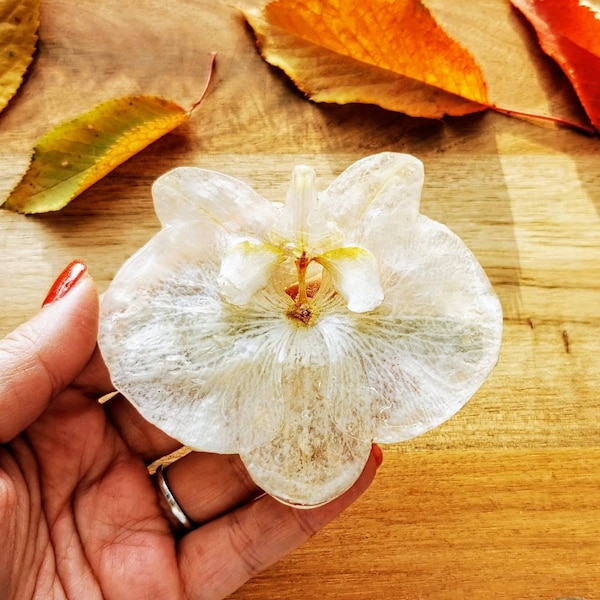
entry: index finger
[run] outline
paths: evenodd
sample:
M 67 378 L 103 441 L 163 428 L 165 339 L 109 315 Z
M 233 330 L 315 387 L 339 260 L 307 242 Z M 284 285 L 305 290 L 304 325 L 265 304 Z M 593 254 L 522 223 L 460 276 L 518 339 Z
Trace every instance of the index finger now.
M 98 313 L 98 296 L 93 282 L 84 271 L 77 274 L 78 279 L 64 296 L 48 304 L 36 315 L 0 341 L 0 416 L 0 442 L 6 442 L 12 439 L 33 422 L 46 408 L 52 399 L 69 385 L 85 367 L 94 351 L 97 333 Z

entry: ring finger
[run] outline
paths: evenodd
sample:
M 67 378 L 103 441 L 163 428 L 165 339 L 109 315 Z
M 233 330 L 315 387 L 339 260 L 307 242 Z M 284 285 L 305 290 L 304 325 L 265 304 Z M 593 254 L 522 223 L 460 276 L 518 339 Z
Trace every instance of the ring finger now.
M 167 484 L 177 502 L 191 521 L 198 524 L 210 521 L 235 508 L 261 495 L 262 491 L 252 480 L 238 455 L 227 455 L 192 452 L 170 464 L 164 473 Z

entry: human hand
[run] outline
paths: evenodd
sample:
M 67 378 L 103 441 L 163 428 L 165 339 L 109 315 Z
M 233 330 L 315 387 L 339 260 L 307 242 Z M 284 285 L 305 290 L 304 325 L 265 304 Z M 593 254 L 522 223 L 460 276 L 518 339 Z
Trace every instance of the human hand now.
M 168 467 L 168 485 L 192 522 L 203 524 L 182 536 L 175 535 L 146 466 L 180 447 L 178 443 L 144 420 L 120 394 L 102 404 L 97 399 L 113 391 L 108 374 L 97 349 L 98 295 L 83 263 L 72 263 L 57 281 L 39 314 L 0 342 L 0 560 L 0 594 L 1 598 L 153 599 L 222 598 L 305 541 L 359 497 L 371 483 L 382 455 L 375 446 L 361 477 L 346 494 L 325 506 L 308 510 L 291 509 L 265 495 L 254 485 L 237 456 L 190 453 Z

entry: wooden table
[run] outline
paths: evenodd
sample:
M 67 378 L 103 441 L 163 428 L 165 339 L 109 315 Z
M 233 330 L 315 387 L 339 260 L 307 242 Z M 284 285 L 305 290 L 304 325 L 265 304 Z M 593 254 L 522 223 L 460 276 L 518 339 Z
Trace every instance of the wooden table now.
M 32 143 L 54 123 L 92 107 L 98 101 L 130 93 L 157 93 L 188 106 L 204 86 L 210 50 L 219 52 L 212 90 L 191 121 L 121 166 L 59 213 L 33 218 L 0 211 L 0 333 L 5 334 L 35 312 L 55 276 L 75 256 L 85 260 L 102 291 L 121 264 L 159 228 L 150 199 L 151 182 L 175 165 L 190 164 L 217 169 L 246 180 L 272 200 L 281 200 L 292 165 L 303 162 L 316 166 L 323 186 L 356 158 L 382 150 L 411 152 L 423 160 L 427 171 L 421 211 L 456 231 L 482 262 L 500 298 L 505 313 L 505 335 L 499 364 L 486 384 L 453 420 L 412 442 L 385 448 L 385 461 L 376 480 L 364 497 L 310 542 L 234 594 L 234 599 L 381 598 L 436 600 L 600 598 L 600 237 L 600 141 L 569 130 L 543 127 L 493 113 L 436 121 L 411 118 L 366 106 L 315 105 L 302 98 L 285 77 L 262 61 L 238 11 L 228 3 L 205 0 L 171 2 L 145 1 L 43 0 L 40 50 L 23 89 L 0 118 L 0 191 L 4 196 L 23 171 Z M 547 61 L 543 81 L 555 90 L 567 90 L 562 74 Z

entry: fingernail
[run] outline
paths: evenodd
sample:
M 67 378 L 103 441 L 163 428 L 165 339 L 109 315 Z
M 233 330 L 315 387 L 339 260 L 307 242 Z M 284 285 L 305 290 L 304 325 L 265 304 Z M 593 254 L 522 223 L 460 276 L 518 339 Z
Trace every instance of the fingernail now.
M 42 305 L 42 308 L 62 298 L 83 278 L 87 271 L 87 265 L 79 260 L 73 260 L 63 271 L 58 277 L 50 289 Z
M 376 443 L 372 444 L 372 452 L 377 468 L 379 468 L 383 462 L 383 453 L 381 449 Z

